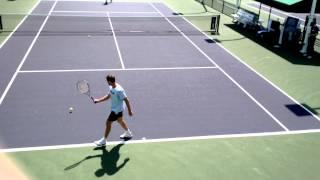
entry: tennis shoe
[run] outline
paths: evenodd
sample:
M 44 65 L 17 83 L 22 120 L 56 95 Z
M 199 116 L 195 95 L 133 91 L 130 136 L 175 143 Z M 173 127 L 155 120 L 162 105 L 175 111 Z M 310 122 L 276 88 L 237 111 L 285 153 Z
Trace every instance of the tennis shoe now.
M 106 139 L 104 138 L 99 139 L 101 140 L 94 141 L 94 145 L 95 144 L 98 146 L 105 146 L 106 144 Z
M 121 136 L 120 134 L 120 138 L 123 139 L 129 139 L 133 137 L 132 133 L 130 132 L 132 131 L 125 131 Z

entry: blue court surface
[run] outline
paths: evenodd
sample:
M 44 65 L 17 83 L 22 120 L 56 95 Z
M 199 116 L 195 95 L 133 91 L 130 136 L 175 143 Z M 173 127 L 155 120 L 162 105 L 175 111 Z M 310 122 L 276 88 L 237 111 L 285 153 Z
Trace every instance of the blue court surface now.
M 115 74 L 118 83 L 123 86 L 132 104 L 134 116 L 130 118 L 125 111 L 125 118 L 134 134 L 133 140 L 138 140 L 144 137 L 148 139 L 158 139 L 221 135 L 278 132 L 319 129 L 320 125 L 319 118 L 303 107 L 263 77 L 247 66 L 217 43 L 209 43 L 209 37 L 194 26 L 187 18 L 178 16 L 164 3 L 146 3 L 114 2 L 105 7 L 96 2 L 77 1 L 41 1 L 0 49 L 1 80 L 0 85 L 0 135 L 3 149 L 90 143 L 102 136 L 106 119 L 110 111 L 110 102 L 94 104 L 84 95 L 78 93 L 75 86 L 77 81 L 84 79 L 90 82 L 92 96 L 101 97 L 109 91 L 104 77 L 108 74 Z M 115 123 L 108 141 L 118 141 L 123 129 Z M 69 106 L 74 108 L 73 113 L 69 113 Z

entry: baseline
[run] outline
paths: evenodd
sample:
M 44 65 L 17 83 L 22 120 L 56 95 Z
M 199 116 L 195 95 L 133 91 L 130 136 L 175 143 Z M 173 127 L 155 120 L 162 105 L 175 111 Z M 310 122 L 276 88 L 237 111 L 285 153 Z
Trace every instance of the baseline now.
M 243 138 L 254 137 L 260 137 L 277 136 L 294 135 L 305 134 L 320 133 L 320 129 L 315 129 L 311 130 L 298 130 L 287 132 L 289 131 L 269 132 L 258 133 L 238 134 L 218 135 L 204 136 L 184 137 L 176 138 L 172 138 L 150 139 L 133 140 L 127 141 L 114 141 L 108 142 L 107 146 L 108 145 L 116 145 L 120 143 L 127 144 L 131 144 L 152 143 L 169 142 L 188 141 L 197 140 L 218 139 Z M 34 147 L 16 148 L 4 149 L 0 149 L 0 153 L 7 153 L 22 152 L 35 151 L 48 150 L 65 149 L 74 148 L 91 147 L 96 146 L 92 143 L 84 143 L 80 144 L 59 145 L 51 146 L 44 146 Z

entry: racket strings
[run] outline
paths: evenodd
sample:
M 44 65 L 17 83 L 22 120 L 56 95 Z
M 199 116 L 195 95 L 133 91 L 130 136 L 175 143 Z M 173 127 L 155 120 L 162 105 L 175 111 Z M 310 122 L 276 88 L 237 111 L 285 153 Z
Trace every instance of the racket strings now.
M 79 81 L 77 84 L 77 88 L 80 93 L 83 94 L 89 94 L 90 92 L 89 83 L 85 81 Z

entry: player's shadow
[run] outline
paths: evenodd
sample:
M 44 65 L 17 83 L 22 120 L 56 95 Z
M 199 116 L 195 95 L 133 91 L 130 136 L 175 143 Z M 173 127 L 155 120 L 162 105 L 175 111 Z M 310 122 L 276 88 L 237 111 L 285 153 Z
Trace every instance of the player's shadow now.
M 121 169 L 125 166 L 130 159 L 129 158 L 125 158 L 123 162 L 119 165 L 117 163 L 120 158 L 120 152 L 119 154 L 120 149 L 124 144 L 125 143 L 121 143 L 114 147 L 109 151 L 107 150 L 105 146 L 101 147 L 97 147 L 93 149 L 96 151 L 101 150 L 102 153 L 97 155 L 89 156 L 86 157 L 80 161 L 65 168 L 64 170 L 70 170 L 76 167 L 82 163 L 83 162 L 90 159 L 96 158 L 100 158 L 101 161 L 100 162 L 101 167 L 95 171 L 95 175 L 98 177 L 101 177 L 105 175 L 106 174 L 110 176 L 114 175 L 115 174 Z

